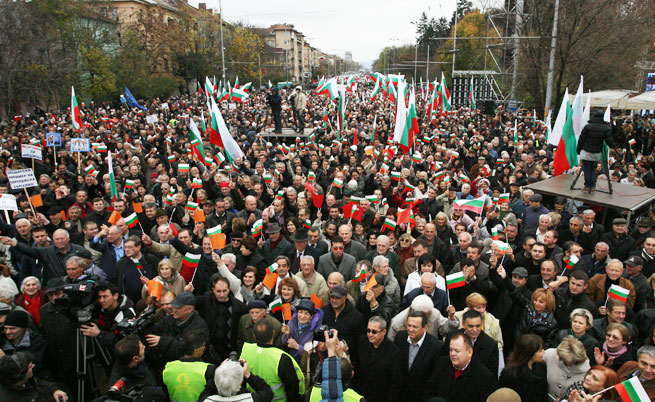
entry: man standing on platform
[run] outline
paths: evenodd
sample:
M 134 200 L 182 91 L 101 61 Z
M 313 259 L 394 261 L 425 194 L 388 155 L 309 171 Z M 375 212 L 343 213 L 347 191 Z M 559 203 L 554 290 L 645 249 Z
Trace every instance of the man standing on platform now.
M 611 133 L 611 128 L 603 119 L 603 112 L 597 111 L 583 129 L 580 135 L 577 146 L 577 151 L 582 162 L 582 167 L 584 174 L 585 186 L 583 191 L 591 194 L 595 191 L 597 175 L 596 170 L 597 164 L 601 157 L 601 152 L 603 148 L 603 143 L 606 142 L 609 148 L 614 148 L 615 146 Z

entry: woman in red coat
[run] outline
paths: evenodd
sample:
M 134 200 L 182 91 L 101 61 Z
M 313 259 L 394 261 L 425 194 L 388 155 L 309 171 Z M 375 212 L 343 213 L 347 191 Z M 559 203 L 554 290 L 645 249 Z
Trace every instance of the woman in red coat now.
M 40 326 L 40 309 L 42 305 L 48 302 L 48 299 L 45 293 L 41 288 L 41 283 L 39 279 L 33 276 L 29 276 L 24 278 L 21 284 L 21 294 L 15 299 L 15 304 L 22 307 L 31 314 L 34 322 L 37 326 Z

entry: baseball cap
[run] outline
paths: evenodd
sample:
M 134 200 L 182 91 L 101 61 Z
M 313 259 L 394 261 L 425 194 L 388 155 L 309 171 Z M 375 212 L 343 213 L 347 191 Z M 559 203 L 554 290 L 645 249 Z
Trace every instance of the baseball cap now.
M 190 292 L 184 292 L 180 294 L 179 294 L 173 302 L 171 302 L 171 306 L 175 308 L 180 308 L 188 305 L 190 306 L 194 306 L 195 308 L 196 303 L 195 296 Z

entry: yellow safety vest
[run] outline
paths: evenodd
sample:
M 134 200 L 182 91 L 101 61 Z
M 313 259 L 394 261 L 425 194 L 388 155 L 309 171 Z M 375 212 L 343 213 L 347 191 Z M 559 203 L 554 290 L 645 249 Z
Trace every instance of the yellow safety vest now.
M 278 368 L 280 359 L 284 355 L 288 356 L 294 366 L 299 383 L 299 391 L 301 395 L 305 392 L 304 376 L 301 369 L 293 357 L 278 348 L 272 347 L 263 348 L 255 344 L 245 342 L 242 349 L 241 358 L 246 360 L 252 373 L 264 379 L 273 391 L 274 395 L 273 401 L 281 401 L 283 402 L 287 400 L 286 392 L 282 382 L 278 375 Z
M 205 377 L 205 372 L 210 363 L 200 362 L 184 362 L 178 360 L 167 363 L 163 372 L 163 381 L 167 388 L 171 401 L 176 402 L 193 402 L 197 401 L 206 384 Z

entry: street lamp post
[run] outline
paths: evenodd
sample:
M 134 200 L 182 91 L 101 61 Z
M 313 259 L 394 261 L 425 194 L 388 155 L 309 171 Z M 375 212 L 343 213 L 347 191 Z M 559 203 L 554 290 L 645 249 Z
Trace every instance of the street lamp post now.
M 223 85 L 225 85 L 226 79 L 226 68 L 224 54 L 223 30 L 223 23 L 222 6 L 222 2 L 223 1 L 219 0 L 219 4 L 220 26 L 220 31 L 221 49 L 222 69 L 222 73 Z

